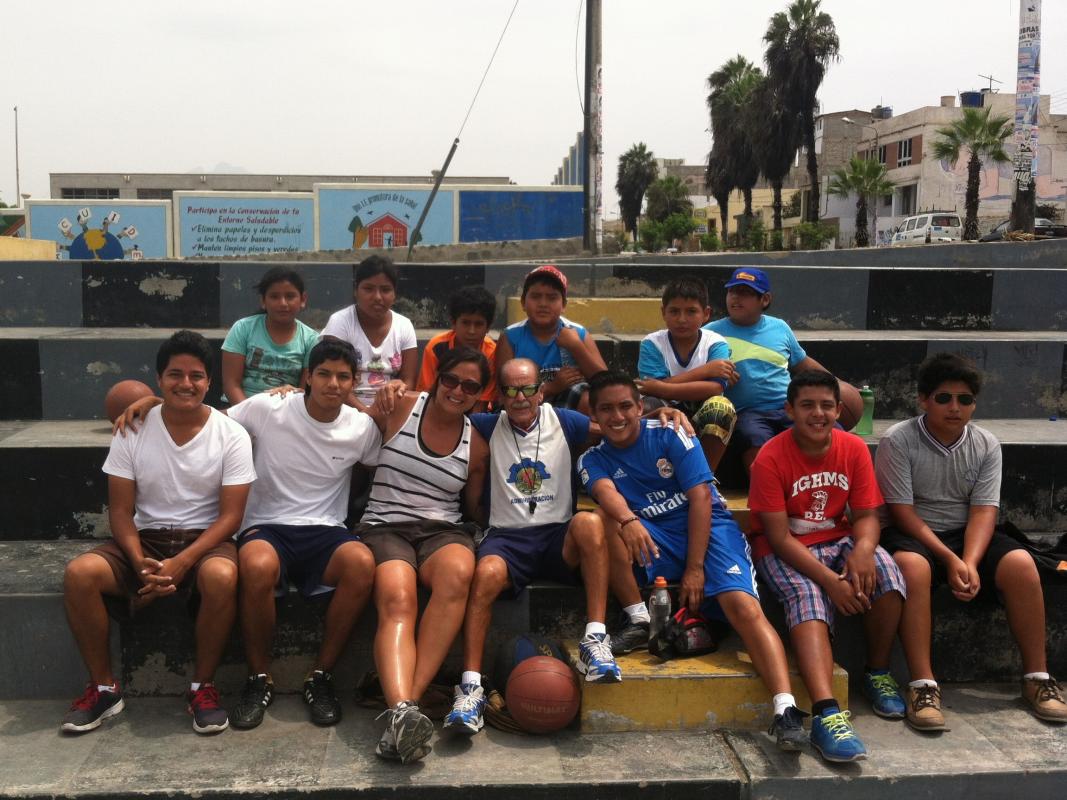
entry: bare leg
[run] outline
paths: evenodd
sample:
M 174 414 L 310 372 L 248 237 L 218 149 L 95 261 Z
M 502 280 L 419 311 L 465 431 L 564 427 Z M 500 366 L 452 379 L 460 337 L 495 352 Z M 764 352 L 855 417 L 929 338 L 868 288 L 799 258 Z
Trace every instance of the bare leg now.
M 119 585 L 109 564 L 102 556 L 87 552 L 68 563 L 64 575 L 64 603 L 69 624 L 79 650 L 88 669 L 90 679 L 94 684 L 109 685 L 115 683 L 110 661 L 108 636 L 109 632 L 109 620 L 103 599 L 104 595 L 123 596 L 123 591 Z
M 274 592 L 280 573 L 280 563 L 275 549 L 269 542 L 262 540 L 252 540 L 242 546 L 239 552 L 239 584 L 241 631 L 249 669 L 252 674 L 265 674 L 269 672 L 271 657 L 270 653 L 276 618 L 276 610 Z
M 741 638 L 757 672 L 772 695 L 791 692 L 791 687 L 785 650 L 780 638 L 765 616 L 758 600 L 754 597 L 742 591 L 729 591 L 717 595 L 716 599 L 731 625 Z
M 921 555 L 904 551 L 899 551 L 893 555 L 906 581 L 907 597 L 903 605 L 899 629 L 901 642 L 908 665 L 911 680 L 934 679 L 931 658 L 931 572 L 929 562 Z
M 212 680 L 228 641 L 237 612 L 237 594 L 238 566 L 233 562 L 223 557 L 212 557 L 203 562 L 197 573 L 197 588 L 200 594 L 201 602 L 196 622 L 196 664 L 194 676 L 194 682 L 207 682 Z
M 449 544 L 437 551 L 424 562 L 419 573 L 420 580 L 431 589 L 431 596 L 418 629 L 417 657 L 412 690 L 417 701 L 436 675 L 461 627 L 475 567 L 474 552 L 460 544 Z
M 400 560 L 389 560 L 377 566 L 375 574 L 374 594 L 379 620 L 374 642 L 375 661 L 387 706 L 393 707 L 401 701 L 417 699 L 413 693 L 412 685 L 416 662 L 415 631 L 417 612 L 417 591 L 415 570 L 407 562 Z
M 506 563 L 502 558 L 496 555 L 488 555 L 477 562 L 463 625 L 464 637 L 464 670 L 482 672 L 485 644 L 491 620 L 493 602 L 510 583 Z
M 598 515 L 587 512 L 579 512 L 573 517 L 564 540 L 562 553 L 565 563 L 572 568 L 581 567 L 583 584 L 585 588 L 587 607 L 587 622 L 606 622 L 607 595 L 610 576 L 610 559 L 602 521 Z
M 722 458 L 726 451 L 727 445 L 723 443 L 718 436 L 711 434 L 699 436 L 700 443 L 705 456 L 711 470 L 715 473 Z
M 322 580 L 325 585 L 335 587 L 325 616 L 324 633 L 317 660 L 317 667 L 331 672 L 344 649 L 355 624 L 369 599 L 373 585 L 375 569 L 374 557 L 364 543 L 352 541 L 342 544 L 334 551 L 324 571 Z
M 817 620 L 809 620 L 794 626 L 790 631 L 790 636 L 797 659 L 800 673 L 813 702 L 833 697 L 832 679 L 833 669 L 833 659 L 827 623 Z
M 598 508 L 596 512 L 603 525 L 608 549 L 609 559 L 610 589 L 623 608 L 641 602 L 641 594 L 632 570 L 632 562 L 626 547 L 619 534 L 619 524 L 608 517 Z
M 872 603 L 871 609 L 864 615 L 867 649 L 867 666 L 871 669 L 888 669 L 892 645 L 900 623 L 904 599 L 896 590 L 885 593 Z
M 759 453 L 759 448 L 752 447 L 746 450 L 742 453 L 741 458 L 747 473 L 750 473 L 752 464 Z
M 1024 673 L 1047 671 L 1045 644 L 1045 611 L 1043 593 L 1038 572 L 1033 559 L 1025 550 L 1015 550 L 1004 556 L 998 564 L 995 576 L 996 587 L 1002 594 L 1010 629 L 1020 649 Z

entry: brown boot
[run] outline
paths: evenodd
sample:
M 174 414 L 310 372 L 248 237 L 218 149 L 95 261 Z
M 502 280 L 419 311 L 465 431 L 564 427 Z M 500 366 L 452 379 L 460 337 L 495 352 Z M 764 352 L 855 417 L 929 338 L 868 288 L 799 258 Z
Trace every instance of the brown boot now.
M 906 720 L 909 726 L 918 731 L 949 731 L 941 710 L 941 692 L 938 686 L 925 685 L 918 687 L 907 686 L 907 703 Z
M 1022 684 L 1022 695 L 1034 714 L 1041 719 L 1052 722 L 1067 723 L 1067 703 L 1064 698 L 1062 687 L 1053 677 L 1045 680 L 1023 679 Z

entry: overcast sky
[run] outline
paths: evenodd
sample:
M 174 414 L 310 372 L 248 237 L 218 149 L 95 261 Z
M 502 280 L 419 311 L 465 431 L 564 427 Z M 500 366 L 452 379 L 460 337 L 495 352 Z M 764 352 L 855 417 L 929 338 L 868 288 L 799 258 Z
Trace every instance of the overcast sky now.
M 304 0 L 108 0 L 38 0 L 4 4 L 0 38 L 0 200 L 15 202 L 14 105 L 19 107 L 21 189 L 38 198 L 47 197 L 49 172 L 178 172 L 225 169 L 261 173 L 426 174 L 439 167 L 458 130 L 514 0 Z M 618 154 L 641 140 L 657 155 L 701 163 L 710 147 L 705 99 L 707 75 L 736 53 L 761 63 L 763 34 L 770 16 L 788 5 L 783 1 L 605 0 L 603 12 L 605 192 L 607 213 L 618 212 L 613 189 Z M 983 86 L 982 73 L 1003 80 L 1002 90 L 1014 92 L 1018 0 L 822 0 L 840 34 L 842 59 L 830 68 L 820 96 L 824 110 L 867 109 L 881 102 L 901 111 L 938 103 L 940 95 Z M 582 122 L 575 63 L 575 36 L 580 0 L 521 0 L 449 169 L 452 175 L 501 175 L 523 184 L 549 184 Z M 1053 112 L 1067 113 L 1067 48 L 1051 45 L 1067 41 L 1067 1 L 1044 0 L 1042 93 L 1053 95 Z M 578 42 L 578 73 L 583 67 L 584 19 Z

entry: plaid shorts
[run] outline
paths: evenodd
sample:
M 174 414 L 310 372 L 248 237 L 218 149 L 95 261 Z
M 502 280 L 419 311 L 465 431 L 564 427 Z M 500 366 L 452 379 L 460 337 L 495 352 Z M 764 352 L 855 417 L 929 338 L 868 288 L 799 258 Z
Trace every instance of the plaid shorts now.
M 787 624 L 790 629 L 803 622 L 817 620 L 825 622 L 833 630 L 835 607 L 825 592 L 820 586 L 772 553 L 758 560 L 756 565 L 759 575 L 775 594 L 785 607 Z M 886 550 L 877 545 L 874 554 L 876 573 L 876 589 L 871 601 L 890 591 L 898 591 L 902 597 L 906 597 L 905 581 L 896 563 Z M 844 569 L 846 559 L 853 549 L 854 543 L 850 535 L 839 539 L 810 546 L 809 551 L 824 565 L 838 573 Z

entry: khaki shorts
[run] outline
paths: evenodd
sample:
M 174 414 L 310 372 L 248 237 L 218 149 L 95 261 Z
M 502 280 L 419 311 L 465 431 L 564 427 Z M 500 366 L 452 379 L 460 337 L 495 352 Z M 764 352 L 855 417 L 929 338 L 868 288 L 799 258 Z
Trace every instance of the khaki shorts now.
M 197 530 L 171 529 L 147 529 L 139 532 L 142 550 L 145 556 L 161 561 L 176 556 L 192 543 L 203 531 Z M 107 561 L 113 572 L 118 584 L 128 599 L 136 599 L 143 584 L 138 575 L 138 567 L 130 563 L 126 554 L 114 539 L 110 539 L 88 552 L 98 555 Z M 187 573 L 178 588 L 178 594 L 187 597 L 195 592 L 197 571 L 209 559 L 215 557 L 225 558 L 236 565 L 238 563 L 236 545 L 230 540 L 226 540 L 205 553 Z
M 353 531 L 373 553 L 377 565 L 392 560 L 401 560 L 407 562 L 417 571 L 435 552 L 450 544 L 461 544 L 473 553 L 475 549 L 474 538 L 479 532 L 478 526 L 471 524 L 458 524 L 437 520 L 421 520 L 410 522 L 368 524 L 364 523 L 356 526 Z

